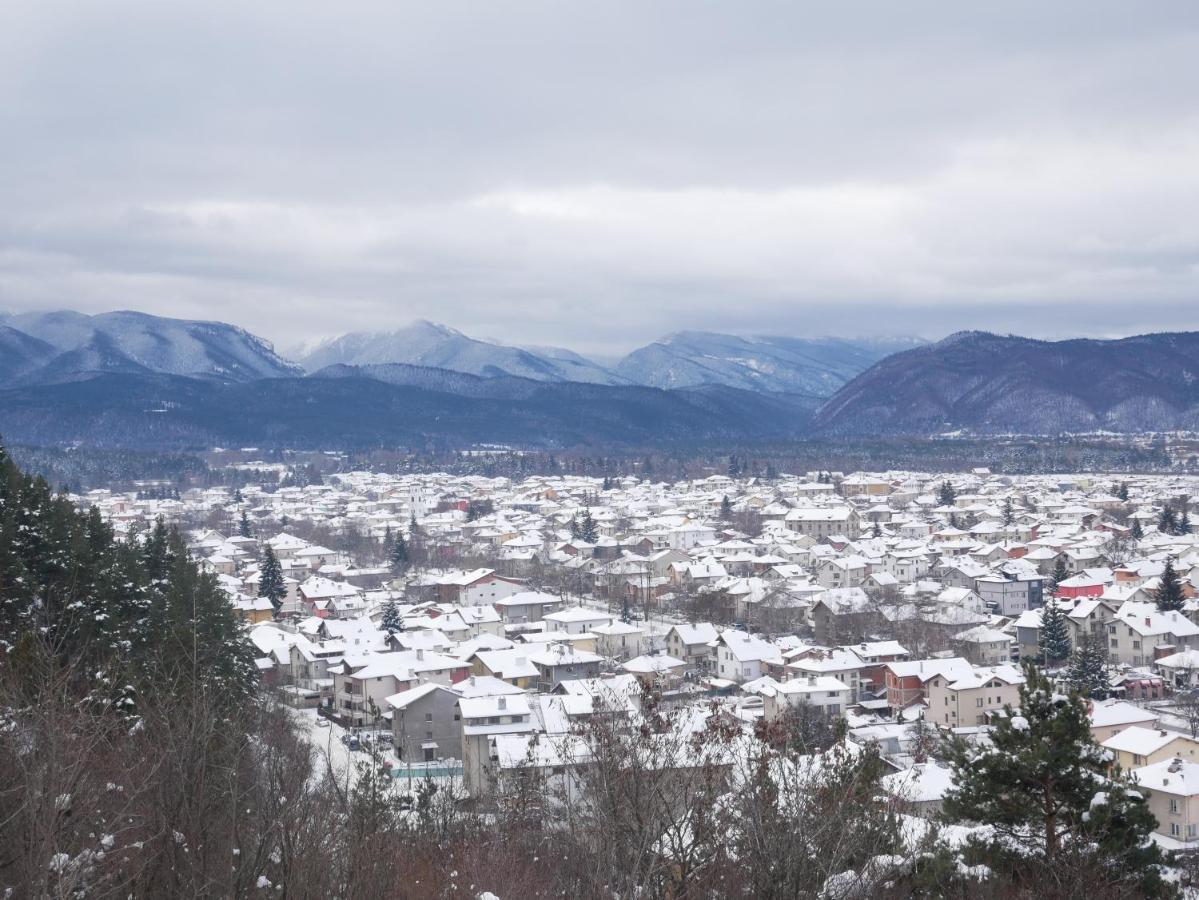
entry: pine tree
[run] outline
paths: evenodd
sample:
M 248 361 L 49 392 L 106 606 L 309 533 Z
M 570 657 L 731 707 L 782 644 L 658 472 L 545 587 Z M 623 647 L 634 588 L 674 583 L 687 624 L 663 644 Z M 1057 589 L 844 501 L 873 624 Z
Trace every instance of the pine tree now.
M 409 566 L 409 546 L 402 531 L 398 531 L 393 538 L 388 559 L 388 564 L 393 574 L 399 575 Z
M 1168 505 L 1162 510 L 1159 516 L 1158 523 L 1158 529 L 1161 534 L 1173 535 L 1177 533 L 1177 522 L 1173 508 Z
M 719 515 L 721 520 L 727 522 L 732 521 L 733 517 L 733 507 L 729 497 L 726 493 L 721 501 Z
M 399 609 L 393 598 L 389 598 L 384 605 L 381 620 L 381 627 L 390 635 L 404 630 L 402 619 L 400 615 Z
M 1049 592 L 1051 595 L 1056 594 L 1060 586 L 1069 576 L 1065 561 L 1063 557 L 1059 556 L 1056 561 L 1054 568 L 1049 580 Z
M 1042 610 L 1041 623 L 1038 639 L 1038 646 L 1046 664 L 1050 666 L 1060 663 L 1070 656 L 1071 645 L 1066 617 L 1059 604 L 1050 600 Z
M 407 552 L 408 564 L 423 565 L 425 561 L 425 535 L 417 520 L 414 511 L 410 516 Z
M 1134 540 L 1139 541 L 1144 538 L 1144 532 L 1139 519 L 1133 518 L 1130 535 Z
M 569 531 L 572 542 L 580 539 L 581 533 L 579 519 L 577 513 L 572 516 L 569 525 Z
M 591 544 L 595 544 L 598 540 L 598 528 L 592 516 L 589 508 L 585 508 L 583 516 L 579 524 L 579 536 L 582 541 Z
M 1008 527 L 1014 524 L 1015 517 L 1012 499 L 1009 496 L 1005 498 L 1002 509 L 1003 524 Z
M 1117 497 L 1123 502 L 1127 503 L 1129 499 L 1129 491 L 1127 482 L 1120 482 L 1117 492 Z
M 287 591 L 281 566 L 271 546 L 267 544 L 264 549 L 260 566 L 258 590 L 258 596 L 267 598 L 271 602 L 275 617 L 279 616 Z
M 940 486 L 938 497 L 938 505 L 944 507 L 951 507 L 955 505 L 956 501 L 956 492 L 951 483 L 946 479 Z
M 1158 610 L 1163 612 L 1176 611 L 1182 610 L 1185 602 L 1185 597 L 1182 582 L 1173 566 L 1173 558 L 1169 556 L 1163 569 L 1159 584 L 1154 593 L 1154 599 Z
M 1170 890 L 1161 882 L 1160 868 L 1165 860 L 1158 846 L 1149 839 L 1156 823 L 1144 799 L 1120 773 L 1110 774 L 1108 756 L 1094 741 L 1085 702 L 1075 693 L 1066 698 L 1054 693 L 1048 680 L 1030 665 L 1025 668 L 1026 683 L 1020 687 L 1020 708 L 999 719 L 984 745 L 955 740 L 948 751 L 954 785 L 945 798 L 942 810 L 951 821 L 987 823 L 995 833 L 982 861 L 1001 871 L 1013 866 L 1029 879 L 1064 873 L 1056 868 L 1082 867 L 1111 886 L 1114 895 L 1169 896 Z M 1084 862 L 1077 856 L 1084 853 L 1091 857 Z
M 1182 535 L 1188 535 L 1192 533 L 1192 525 L 1189 518 L 1189 513 L 1185 505 L 1181 511 L 1180 515 L 1177 522 L 1177 534 Z
M 140 697 L 168 689 L 173 700 L 194 691 L 210 691 L 225 713 L 248 699 L 257 680 L 252 651 L 230 602 L 214 576 L 201 573 L 189 555 L 181 534 L 158 519 L 148 533 L 119 542 L 97 508 L 81 512 L 65 496 L 52 493 L 45 479 L 22 473 L 0 446 L 0 649 L 6 669 L 18 677 L 7 685 L 18 688 L 22 682 L 34 687 L 44 679 L 47 661 L 71 673 L 76 696 L 117 712 L 127 724 L 134 717 Z
M 1095 699 L 1105 699 L 1110 688 L 1107 667 L 1107 654 L 1102 639 L 1089 631 L 1085 631 L 1075 651 L 1065 681 L 1072 689 L 1085 696 Z
M 248 538 L 253 536 L 252 528 L 246 512 L 247 511 L 243 510 L 240 517 L 239 524 L 239 535 L 244 538 Z

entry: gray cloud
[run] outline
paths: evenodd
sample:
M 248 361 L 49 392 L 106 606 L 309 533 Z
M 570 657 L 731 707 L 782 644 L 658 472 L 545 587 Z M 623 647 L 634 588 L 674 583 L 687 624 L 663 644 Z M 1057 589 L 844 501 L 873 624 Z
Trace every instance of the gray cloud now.
M 1199 231 L 1191 211 L 1199 204 L 1198 11 L 1191 3 L 830 4 L 622 3 L 210 3 L 195 5 L 116 2 L 105 4 L 8 4 L 0 15 L 0 307 L 144 310 L 160 314 L 227 319 L 282 343 L 426 317 L 494 338 L 614 353 L 679 328 L 792 333 L 942 333 L 973 326 L 1048 336 L 1198 327 Z

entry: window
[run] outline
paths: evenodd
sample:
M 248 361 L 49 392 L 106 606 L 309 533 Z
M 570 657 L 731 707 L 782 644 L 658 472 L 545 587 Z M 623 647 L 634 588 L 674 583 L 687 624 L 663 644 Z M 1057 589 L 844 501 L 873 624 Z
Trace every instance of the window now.
M 1133 649 L 1141 649 L 1141 641 L 1137 640 L 1133 640 L 1132 645 Z
M 433 720 L 433 713 L 429 712 L 425 714 L 425 721 L 428 722 L 432 722 Z
M 983 696 L 976 699 L 976 708 L 980 708 L 984 706 L 984 700 Z
M 1171 798 L 1169 802 L 1169 812 L 1172 814 L 1178 814 L 1179 810 L 1179 801 L 1175 798 Z
M 426 736 L 426 740 L 432 740 L 433 736 L 433 732 L 431 731 L 427 731 L 425 732 Z
M 1178 836 L 1180 833 L 1180 829 L 1178 823 L 1171 822 L 1170 825 L 1170 832 L 1172 836 Z

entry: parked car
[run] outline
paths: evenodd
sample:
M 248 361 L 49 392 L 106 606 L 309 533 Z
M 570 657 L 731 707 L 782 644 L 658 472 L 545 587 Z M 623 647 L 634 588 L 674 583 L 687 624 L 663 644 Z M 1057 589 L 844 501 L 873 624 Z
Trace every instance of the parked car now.
M 330 723 L 328 719 L 318 716 L 315 722 L 315 726 L 318 728 L 326 728 L 330 727 Z

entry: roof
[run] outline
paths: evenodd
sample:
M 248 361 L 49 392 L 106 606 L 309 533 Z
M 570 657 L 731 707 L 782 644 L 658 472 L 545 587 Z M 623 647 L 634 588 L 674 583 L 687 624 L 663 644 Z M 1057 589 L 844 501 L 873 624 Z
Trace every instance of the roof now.
M 528 695 L 523 693 L 508 695 L 493 695 L 477 697 L 463 697 L 458 701 L 463 717 L 467 719 L 486 718 L 517 715 L 527 715 L 531 712 Z
M 625 671 L 636 674 L 651 674 L 669 672 L 686 666 L 685 661 L 672 657 L 663 655 L 661 656 L 639 656 L 629 660 L 619 667 Z
M 1130 753 L 1142 756 L 1147 756 L 1165 747 L 1176 740 L 1185 737 L 1179 733 L 1133 725 L 1125 729 L 1103 742 L 1102 746 L 1108 749 Z
M 718 639 L 719 633 L 716 627 L 710 623 L 698 623 L 696 624 L 675 624 L 670 630 L 678 635 L 681 641 L 686 645 L 707 644 Z
M 922 683 L 934 677 L 941 676 L 951 681 L 970 677 L 973 673 L 973 666 L 966 659 L 958 657 L 943 659 L 936 659 L 901 661 L 885 663 L 886 667 L 899 678 L 918 677 Z
M 611 614 L 590 609 L 580 606 L 564 609 L 545 615 L 544 620 L 551 621 L 569 623 L 604 621 L 610 622 L 613 618 Z
M 1141 786 L 1154 791 L 1173 795 L 1189 797 L 1199 794 L 1199 765 L 1176 758 L 1136 769 L 1131 772 L 1132 779 Z
M 849 686 L 837 678 L 828 675 L 793 678 L 783 682 L 778 682 L 771 688 L 776 693 L 786 695 L 810 694 L 820 692 L 842 692 L 850 690 Z
M 439 684 L 428 682 L 385 698 L 386 703 L 395 709 L 402 709 L 439 690 L 452 694 L 457 693 L 449 688 Z
M 1125 701 L 1109 700 L 1095 703 L 1090 712 L 1091 728 L 1119 725 L 1129 725 L 1157 721 L 1157 715 Z

